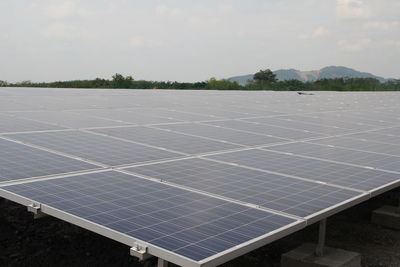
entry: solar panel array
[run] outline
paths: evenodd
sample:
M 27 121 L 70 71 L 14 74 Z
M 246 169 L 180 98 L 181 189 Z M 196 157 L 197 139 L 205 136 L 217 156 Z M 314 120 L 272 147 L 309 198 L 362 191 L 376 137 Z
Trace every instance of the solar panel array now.
M 183 266 L 213 266 L 227 261 L 376 195 L 400 185 L 400 95 L 396 93 L 353 93 L 317 92 L 313 95 L 299 95 L 294 92 L 275 92 L 140 90 L 104 90 L 0 88 L 0 195 L 25 205 L 37 205 L 44 212 L 131 246 L 138 244 L 145 246 L 148 253 Z

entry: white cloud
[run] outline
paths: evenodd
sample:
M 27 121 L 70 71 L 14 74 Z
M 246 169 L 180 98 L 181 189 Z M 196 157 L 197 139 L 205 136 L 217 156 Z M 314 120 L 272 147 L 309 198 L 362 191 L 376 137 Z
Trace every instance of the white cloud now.
M 218 9 L 222 12 L 225 13 L 232 13 L 234 11 L 234 7 L 232 5 L 228 4 L 224 4 L 220 5 Z
M 372 16 L 372 12 L 371 8 L 366 5 L 363 0 L 336 0 L 337 2 L 336 13 L 338 17 L 345 18 L 351 18 L 349 19 L 358 18 L 367 18 Z
M 348 52 L 358 52 L 363 50 L 368 47 L 371 43 L 371 40 L 367 38 L 363 39 L 355 40 L 339 40 L 337 43 L 338 47 L 339 45 L 340 50 Z
M 140 47 L 145 46 L 146 42 L 145 38 L 142 36 L 134 36 L 129 39 L 129 44 L 134 47 Z
M 45 8 L 45 12 L 48 17 L 58 19 L 74 16 L 83 16 L 87 15 L 87 11 L 86 10 L 82 8 L 78 8 L 73 2 L 69 1 L 65 1 L 61 3 L 61 4 L 49 6 Z
M 182 8 L 174 8 L 168 7 L 168 6 L 164 4 L 161 4 L 157 6 L 156 5 L 155 10 L 156 14 L 161 15 L 178 16 L 182 15 L 184 13 Z
M 330 33 L 328 29 L 322 26 L 318 26 L 320 27 L 315 28 L 310 34 L 302 33 L 298 35 L 298 38 L 302 40 L 313 39 L 320 38 L 326 36 L 328 36 Z
M 400 22 L 396 21 L 389 22 L 381 21 L 372 21 L 374 22 L 369 22 L 364 25 L 366 29 L 375 30 L 388 31 L 394 29 L 400 29 Z
M 321 26 L 317 28 L 316 28 L 311 35 L 312 37 L 316 38 L 324 36 L 329 35 L 329 30 L 322 26 Z
M 52 38 L 56 38 L 60 39 L 69 40 L 75 39 L 76 35 L 76 29 L 72 26 L 65 23 L 52 23 L 42 30 L 42 34 L 47 37 Z
M 393 46 L 399 48 L 400 48 L 400 40 L 385 40 L 381 43 L 383 43 L 383 45 L 388 46 Z
M 131 47 L 138 48 L 159 48 L 166 45 L 164 44 L 166 44 L 164 40 L 157 40 L 151 39 L 142 35 L 136 35 L 129 38 L 128 43 Z

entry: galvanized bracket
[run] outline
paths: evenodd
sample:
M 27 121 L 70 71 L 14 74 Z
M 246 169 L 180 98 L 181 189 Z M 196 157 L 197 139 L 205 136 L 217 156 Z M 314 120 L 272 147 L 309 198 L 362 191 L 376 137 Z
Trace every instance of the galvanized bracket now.
M 29 212 L 30 212 L 34 214 L 34 219 L 38 219 L 47 216 L 47 215 L 42 212 L 41 209 L 41 204 L 35 203 L 33 203 L 27 206 L 28 213 Z
M 130 248 L 130 255 L 138 258 L 143 261 L 148 259 L 152 257 L 152 255 L 148 254 L 148 247 L 145 245 L 140 244 L 138 243 L 134 243 L 134 246 Z

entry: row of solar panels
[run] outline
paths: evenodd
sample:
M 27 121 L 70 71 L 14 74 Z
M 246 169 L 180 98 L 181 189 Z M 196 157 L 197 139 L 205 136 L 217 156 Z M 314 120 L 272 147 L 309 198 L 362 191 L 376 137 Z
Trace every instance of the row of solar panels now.
M 170 109 L 158 109 L 150 115 L 143 114 L 143 121 L 131 120 L 141 116 L 131 110 L 108 110 L 97 107 L 83 112 L 76 110 L 44 112 L 21 112 L 14 109 L 0 115 L 0 180 L 2 196 L 28 206 L 34 204 L 44 212 L 132 246 L 138 243 L 147 247 L 148 253 L 184 266 L 208 266 L 217 265 L 380 193 L 400 185 L 399 145 L 400 133 L 398 117 L 389 115 L 393 110 L 383 109 L 372 112 L 368 118 L 355 111 L 343 111 L 341 115 L 317 112 L 313 114 L 289 115 L 275 113 L 268 108 L 251 109 L 265 112 L 265 116 L 248 116 L 253 118 L 243 119 L 241 111 L 232 112 L 233 107 L 208 108 L 223 100 L 227 103 L 240 103 L 242 98 L 257 105 L 262 95 L 257 94 L 253 97 L 239 93 L 209 93 L 205 99 L 198 92 L 175 93 L 175 101 L 182 103 L 187 100 L 193 106 L 181 105 L 182 112 Z M 141 101 L 157 103 L 145 97 L 163 96 L 164 92 L 141 92 L 132 94 L 125 91 L 103 93 L 112 99 L 123 93 L 123 99 L 132 101 L 131 106 L 140 105 Z M 83 94 L 88 94 L 92 100 L 98 98 L 85 91 L 43 91 L 50 99 L 64 94 L 79 102 Z M 331 95 L 320 96 L 315 103 L 335 97 Z M 372 101 L 363 96 L 358 108 Z M 209 119 L 217 110 L 222 118 Z M 394 100 L 391 94 L 385 104 Z M 128 124 L 142 124 L 147 126 L 133 126 Z M 211 103 L 202 108 L 204 101 Z M 164 106 L 170 105 L 161 101 Z
M 107 170 L 90 174 L 5 186 L 4 190 L 49 206 L 80 218 L 173 252 L 199 262 L 227 250 L 266 234 L 269 242 L 274 239 L 268 235 L 281 228 L 285 228 L 285 233 L 289 233 L 306 224 L 298 216 L 312 222 L 346 207 L 345 203 L 354 204 L 366 199 L 370 193 L 385 191 L 399 184 L 399 158 L 394 156 L 339 148 L 304 142 L 297 142 L 254 149 L 246 148 L 231 152 L 218 152 L 210 155 L 198 156 L 183 155 L 142 145 L 122 141 L 79 131 L 58 131 L 51 132 L 5 135 L 4 138 L 17 140 L 26 144 L 20 144 L 5 139 L 0 141 L 0 145 L 4 158 L 1 162 L 1 181 L 48 176 L 74 172 L 83 172 L 116 166 L 136 164 L 136 167 L 123 167 L 124 171 L 134 175 Z M 237 222 L 232 223 L 233 212 L 225 218 L 226 207 L 214 212 L 215 205 L 214 201 L 233 205 L 237 208 L 246 206 L 236 202 L 253 204 L 262 207 L 266 219 L 260 225 L 268 226 L 268 231 L 263 232 L 252 224 L 255 218 L 243 216 L 242 211 L 238 213 Z M 154 179 L 191 189 L 172 193 L 179 189 L 163 184 L 160 192 L 159 183 L 151 181 L 151 190 L 142 188 L 148 181 L 142 178 Z M 213 222 L 214 217 L 221 224 L 197 228 L 201 222 Z M 191 208 L 189 200 L 196 200 L 195 195 L 206 198 Z M 238 235 L 235 240 L 225 240 L 220 234 L 227 231 L 226 238 Z M 281 223 L 270 225 L 272 215 Z M 175 200 L 180 194 L 189 194 L 187 198 Z M 375 170 L 370 166 L 377 166 L 384 170 Z M 140 163 L 160 160 L 164 162 Z M 245 208 L 254 212 L 259 209 Z M 227 227 L 231 224 L 242 227 Z M 57 183 L 67 183 L 66 187 Z M 244 222 L 238 218 L 248 218 Z M 221 251 L 212 247 L 217 245 Z M 101 176 L 106 180 L 103 185 Z M 202 202 L 212 203 L 207 206 Z M 120 175 L 122 180 L 118 186 Z M 252 236 L 247 231 L 253 232 Z

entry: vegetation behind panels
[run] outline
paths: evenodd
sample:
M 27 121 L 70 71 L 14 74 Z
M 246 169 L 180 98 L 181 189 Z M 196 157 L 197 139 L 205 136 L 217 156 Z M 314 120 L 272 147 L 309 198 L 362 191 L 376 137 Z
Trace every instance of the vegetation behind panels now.
M 115 74 L 111 80 L 97 78 L 93 80 L 82 80 L 68 81 L 46 82 L 37 83 L 29 81 L 25 81 L 16 83 L 9 83 L 0 80 L 0 86 L 17 87 L 38 87 L 61 88 L 115 88 L 138 89 L 187 89 L 210 90 L 264 90 L 287 91 L 400 91 L 400 80 L 389 80 L 382 82 L 374 78 L 342 78 L 322 79 L 313 81 L 305 82 L 293 79 L 291 80 L 278 81 L 275 73 L 268 69 L 266 70 L 261 70 L 254 75 L 252 80 L 249 80 L 244 86 L 235 81 L 224 79 L 220 80 L 213 78 L 207 81 L 191 83 L 163 81 L 157 81 L 135 80 L 130 75 L 125 77 L 120 74 Z

